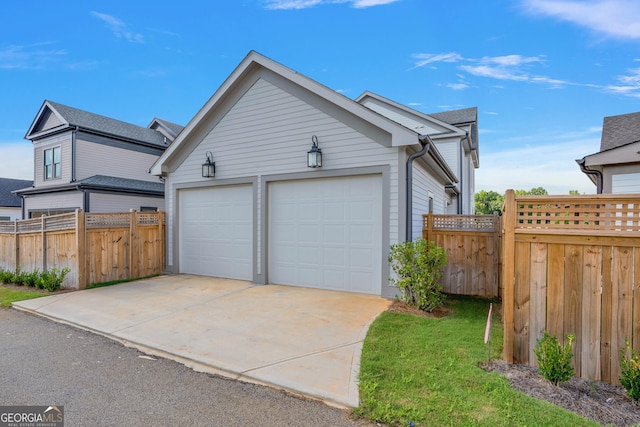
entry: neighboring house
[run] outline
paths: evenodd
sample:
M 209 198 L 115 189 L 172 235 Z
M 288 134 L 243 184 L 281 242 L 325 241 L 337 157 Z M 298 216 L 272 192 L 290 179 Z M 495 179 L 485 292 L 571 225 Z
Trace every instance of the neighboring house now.
M 612 194 L 623 194 L 640 193 L 640 112 L 635 113 L 605 117 L 603 124 L 600 151 L 585 157 L 576 161 L 582 170 L 596 185 L 597 193 Z
M 164 185 L 158 178 L 148 173 L 151 166 L 181 131 L 182 126 L 156 118 L 145 128 L 49 101 L 45 101 L 36 116 L 25 137 L 34 143 L 34 182 L 32 187 L 19 190 L 15 193 L 23 198 L 23 218 L 31 218 L 68 212 L 80 208 L 87 212 L 106 213 L 135 210 L 155 210 L 164 208 Z
M 476 122 L 466 120 L 476 115 L 475 110 L 461 110 L 460 114 L 428 116 L 369 93 L 354 101 L 298 73 L 252 51 L 207 102 L 153 166 L 151 172 L 165 179 L 165 194 L 167 217 L 167 269 L 175 273 L 188 273 L 246 280 L 259 284 L 283 284 L 393 296 L 397 290 L 389 285 L 390 268 L 387 259 L 390 245 L 421 236 L 421 216 L 430 209 L 437 213 L 447 213 L 452 205 L 470 208 L 469 200 L 473 193 L 473 177 L 466 178 L 462 189 L 456 171 L 469 175 L 465 165 L 477 162 Z M 322 154 L 321 167 L 308 167 L 308 152 L 315 152 L 314 141 Z M 215 177 L 202 177 L 211 160 L 215 165 Z M 463 123 L 461 130 L 449 122 Z
M 32 185 L 32 181 L 6 178 L 0 178 L 0 221 L 11 221 L 23 218 L 22 217 L 22 201 L 20 197 L 14 194 L 15 191 Z

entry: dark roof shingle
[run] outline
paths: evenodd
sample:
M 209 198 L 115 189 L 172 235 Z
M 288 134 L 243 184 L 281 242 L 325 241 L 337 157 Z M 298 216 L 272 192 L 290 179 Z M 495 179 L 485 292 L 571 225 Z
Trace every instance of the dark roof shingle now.
M 640 141 L 640 112 L 606 117 L 604 118 L 602 134 L 600 151 L 603 151 L 615 148 L 635 142 Z
M 472 123 L 477 122 L 477 107 L 470 107 L 470 108 L 434 113 L 428 115 L 451 125 L 460 125 L 468 123 Z
M 164 147 L 166 147 L 163 134 L 155 130 L 139 126 L 89 112 L 50 101 L 46 101 L 55 111 L 59 113 L 70 126 L 77 126 L 84 129 L 94 131 L 105 134 L 122 137 Z
M 16 179 L 4 178 L 0 178 L 0 206 L 5 207 L 21 207 L 21 197 L 16 195 L 11 192 L 33 186 L 33 181 Z

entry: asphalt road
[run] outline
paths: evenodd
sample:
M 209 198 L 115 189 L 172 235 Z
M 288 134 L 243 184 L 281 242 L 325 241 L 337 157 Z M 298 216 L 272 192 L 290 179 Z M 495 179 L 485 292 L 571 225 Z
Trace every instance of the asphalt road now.
M 302 399 L 272 388 L 230 380 L 218 376 L 196 372 L 178 363 L 165 359 L 149 356 L 101 336 L 14 310 L 0 308 L 0 405 L 63 405 L 65 414 L 65 426 L 266 426 L 362 426 L 371 424 L 350 420 L 347 412 L 327 406 L 320 402 Z

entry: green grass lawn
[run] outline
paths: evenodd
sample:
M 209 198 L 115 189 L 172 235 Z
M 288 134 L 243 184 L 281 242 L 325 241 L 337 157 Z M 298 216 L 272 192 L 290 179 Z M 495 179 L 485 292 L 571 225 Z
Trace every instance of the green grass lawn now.
M 18 290 L 2 287 L 0 287 L 0 307 L 10 307 L 12 302 L 30 299 L 36 298 L 49 295 L 49 293 L 33 291 L 26 290 L 29 288 L 27 288 L 24 290 Z
M 365 339 L 360 368 L 360 407 L 355 410 L 355 415 L 397 426 L 409 426 L 411 421 L 417 426 L 595 426 L 599 425 L 549 403 L 529 397 L 511 388 L 507 380 L 496 373 L 489 373 L 479 367 L 479 363 L 487 361 L 487 347 L 483 341 L 489 303 L 480 299 L 450 297 L 446 304 L 452 311 L 451 315 L 437 319 L 384 311 L 374 322 Z M 502 336 L 502 325 L 494 307 L 491 336 L 493 358 L 501 358 Z

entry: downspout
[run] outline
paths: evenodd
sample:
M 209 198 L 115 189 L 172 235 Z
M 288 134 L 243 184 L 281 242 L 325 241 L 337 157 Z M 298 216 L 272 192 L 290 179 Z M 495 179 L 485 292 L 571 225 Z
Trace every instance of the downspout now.
M 419 135 L 418 139 L 423 148 L 419 151 L 409 156 L 406 162 L 406 230 L 405 241 L 412 241 L 412 173 L 412 164 L 415 159 L 428 153 L 432 145 L 432 139 L 427 135 Z
M 460 167 L 460 187 L 459 185 L 460 190 L 458 196 L 458 205 L 457 212 L 459 215 L 463 214 L 464 188 L 464 147 L 462 142 L 466 139 L 470 144 L 471 147 L 474 142 L 470 140 L 468 131 L 465 131 L 465 135 L 460 141 L 460 151 L 459 155 Z
M 76 126 L 72 133 L 71 147 L 72 153 L 71 175 L 71 182 L 75 182 L 76 180 L 76 135 L 79 128 L 80 127 Z
M 576 160 L 582 172 L 588 175 L 596 175 L 596 180 L 597 194 L 602 194 L 603 188 L 603 177 L 601 172 L 597 170 L 589 169 L 586 165 L 586 158 L 581 158 L 583 159 Z

